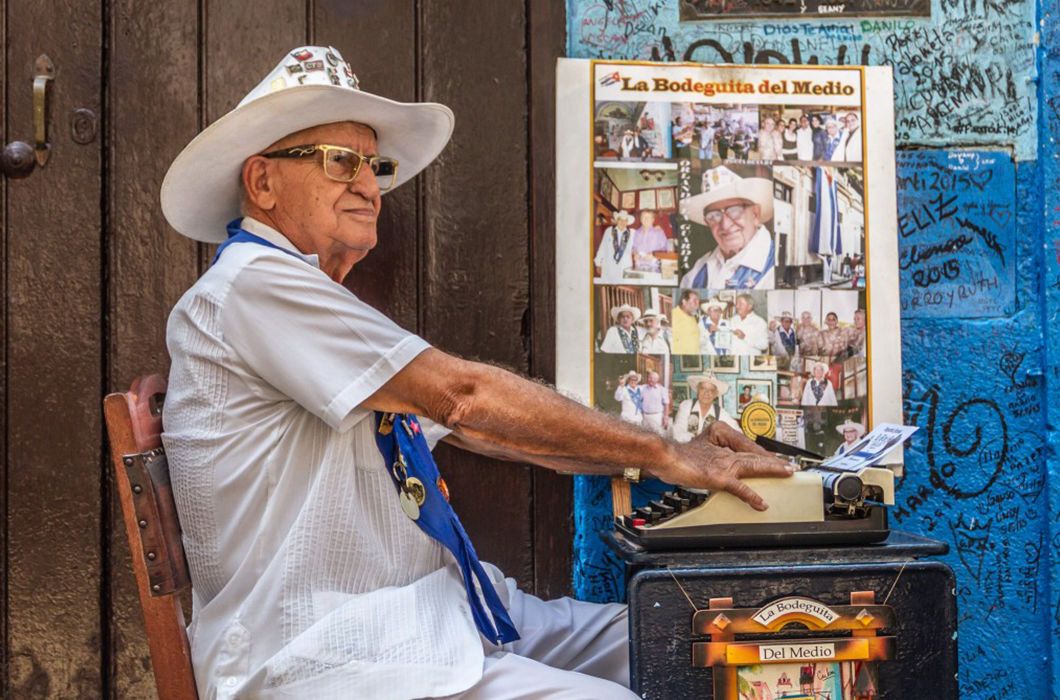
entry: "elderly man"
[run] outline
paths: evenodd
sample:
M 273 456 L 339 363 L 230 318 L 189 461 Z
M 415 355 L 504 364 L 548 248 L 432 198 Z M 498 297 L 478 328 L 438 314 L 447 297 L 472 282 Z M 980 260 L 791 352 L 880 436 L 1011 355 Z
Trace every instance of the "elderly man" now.
M 862 158 L 862 136 L 859 123 L 859 118 L 856 113 L 850 112 L 843 119 L 843 128 L 840 142 L 830 157 L 832 161 L 860 162 Z
M 721 398 L 728 392 L 728 384 L 717 379 L 712 375 L 689 375 L 685 380 L 696 398 L 682 401 L 674 418 L 673 437 L 677 442 L 688 442 L 708 429 L 714 423 L 720 423 L 739 431 L 739 423 L 722 407 Z
M 647 374 L 647 384 L 641 388 L 643 400 L 642 410 L 644 426 L 658 433 L 663 433 L 670 425 L 668 410 L 670 402 L 669 391 L 659 380 L 659 373 L 650 370 Z
M 733 339 L 731 353 L 735 355 L 759 355 L 768 353 L 769 341 L 768 323 L 754 311 L 754 298 L 749 294 L 741 294 L 736 297 L 735 308 L 735 314 L 730 321 Z
M 619 143 L 619 154 L 621 159 L 626 160 L 631 160 L 639 156 L 639 152 L 638 141 L 631 128 L 627 128 L 624 132 L 622 138 Z
M 771 340 L 771 350 L 773 355 L 784 357 L 793 357 L 797 355 L 799 349 L 796 331 L 793 325 L 793 319 L 792 314 L 788 311 L 783 311 L 780 316 L 778 324 L 774 330 Z
M 643 329 L 640 338 L 640 353 L 655 355 L 669 355 L 671 351 L 669 341 L 663 331 L 662 325 L 666 318 L 653 310 L 648 310 L 641 318 L 639 322 Z
M 700 332 L 697 311 L 700 305 L 700 294 L 693 289 L 682 289 L 680 295 L 678 305 L 672 309 L 672 328 L 673 334 L 672 353 L 680 355 L 695 355 L 700 353 Z
M 824 363 L 816 362 L 811 369 L 812 377 L 806 382 L 803 392 L 801 403 L 804 406 L 832 407 L 837 406 L 837 400 L 833 386 L 826 376 L 827 367 Z
M 861 309 L 857 309 L 854 313 L 854 324 L 853 331 L 849 337 L 850 341 L 849 344 L 848 353 L 854 356 L 865 357 L 866 337 L 867 331 L 865 310 Z
M 825 131 L 823 159 L 828 160 L 832 160 L 843 139 L 843 135 L 840 130 L 839 124 L 837 120 L 833 118 L 829 118 L 825 123 Z
M 730 354 L 733 343 L 730 322 L 722 316 L 727 305 L 717 299 L 712 299 L 700 305 L 700 309 L 703 313 L 701 320 L 702 329 L 700 335 L 700 353 L 704 355 L 725 355 Z
M 626 374 L 620 375 L 614 396 L 615 400 L 621 403 L 621 416 L 622 420 L 639 425 L 643 423 L 643 408 L 644 398 L 643 391 L 639 384 L 641 380 L 641 375 L 635 371 L 631 371 Z
M 761 166 L 742 166 L 731 164 L 716 167 L 705 172 L 702 178 L 702 192 L 681 201 L 681 212 L 689 220 L 709 228 L 716 247 L 698 259 L 681 281 L 682 287 L 745 289 L 774 289 L 775 242 L 765 225 L 773 216 L 773 184 L 768 168 Z
M 853 422 L 848 419 L 843 423 L 836 427 L 837 432 L 843 437 L 843 441 L 835 451 L 834 456 L 840 456 L 849 452 L 858 439 L 864 436 L 865 432 L 864 424 Z
M 668 250 L 668 239 L 663 229 L 655 224 L 656 213 L 652 210 L 647 209 L 640 211 L 640 227 L 634 231 L 632 248 L 634 268 L 638 270 L 659 272 L 661 268 L 661 262 L 655 257 L 654 252 L 664 252 Z
M 816 355 L 820 353 L 821 344 L 820 341 L 820 331 L 813 319 L 813 314 L 809 311 L 803 311 L 800 315 L 800 323 L 796 330 L 796 335 L 800 352 L 803 355 Z
M 611 316 L 614 323 L 607 331 L 600 346 L 600 351 L 605 353 L 632 354 L 640 352 L 640 333 L 634 325 L 641 316 L 641 310 L 626 303 L 611 309 Z
M 536 599 L 479 559 L 445 496 L 447 489 L 428 451 L 439 440 L 498 457 L 584 473 L 646 475 L 693 487 L 730 490 L 760 510 L 765 505 L 739 478 L 789 473 L 780 462 L 761 453 L 740 455 L 723 444 L 754 452 L 755 447 L 730 430 L 681 446 L 570 401 L 549 389 L 498 368 L 452 357 L 402 329 L 339 284 L 376 244 L 381 193 L 408 180 L 441 152 L 453 129 L 453 114 L 441 104 L 400 104 L 359 90 L 356 77 L 336 50 L 303 46 L 291 53 L 233 110 L 199 134 L 174 161 L 162 186 L 162 209 L 173 228 L 199 241 L 223 243 L 214 264 L 176 304 L 166 334 L 172 361 L 163 434 L 194 587 L 190 649 L 200 698 L 513 696 L 629 697 L 625 607 Z
M 633 247 L 632 242 L 633 230 L 628 227 L 634 222 L 634 218 L 628 211 L 622 210 L 613 215 L 613 225 L 607 228 L 602 237 L 594 259 L 596 282 L 606 284 L 623 283 L 625 272 L 633 267 Z

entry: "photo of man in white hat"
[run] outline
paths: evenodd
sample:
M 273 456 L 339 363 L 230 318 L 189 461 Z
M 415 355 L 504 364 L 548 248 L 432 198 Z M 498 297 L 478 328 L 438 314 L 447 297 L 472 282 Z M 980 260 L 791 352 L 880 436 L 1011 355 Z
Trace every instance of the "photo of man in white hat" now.
M 771 353 L 776 356 L 784 356 L 793 357 L 797 355 L 799 349 L 797 335 L 791 311 L 784 310 L 776 320 L 777 324 L 772 334 L 771 341 Z
M 822 362 L 814 362 L 810 368 L 811 376 L 804 386 L 801 402 L 803 406 L 833 407 L 838 405 L 834 389 L 827 375 L 827 365 Z
M 716 298 L 700 304 L 700 309 L 702 313 L 700 337 L 700 353 L 704 355 L 730 355 L 733 342 L 733 337 L 729 320 L 722 315 L 728 306 Z
M 743 166 L 729 163 L 706 171 L 702 177 L 702 192 L 680 201 L 681 214 L 689 220 L 709 228 L 716 247 L 698 259 L 681 280 L 681 286 L 697 288 L 774 289 L 775 244 L 772 235 L 765 225 L 773 217 L 773 183 L 770 169 L 765 166 Z
M 620 283 L 624 281 L 624 272 L 633 267 L 633 242 L 634 230 L 629 227 L 636 221 L 631 213 L 621 209 L 613 215 L 613 225 L 606 229 L 601 240 L 594 258 L 594 265 L 596 269 L 596 282 L 606 284 Z
M 857 440 L 864 436 L 866 431 L 864 425 L 847 419 L 843 423 L 836 427 L 837 432 L 843 437 L 843 441 L 834 453 L 835 456 L 846 454 Z
M 641 309 L 628 304 L 622 304 L 611 308 L 610 314 L 614 324 L 608 329 L 600 346 L 600 352 L 634 354 L 640 351 L 640 334 L 635 324 L 641 316 Z
M 640 353 L 652 355 L 669 355 L 671 351 L 671 344 L 663 327 L 667 321 L 665 317 L 653 309 L 649 309 L 639 320 L 638 324 L 642 327 L 640 339 Z
M 176 304 L 166 329 L 171 362 L 163 436 L 194 590 L 190 650 L 199 697 L 509 697 L 513 695 L 630 698 L 626 606 L 542 600 L 521 591 L 495 567 L 478 561 L 429 452 L 439 439 L 465 449 L 551 469 L 606 475 L 640 474 L 691 487 L 730 491 L 760 510 L 766 505 L 740 478 L 790 474 L 786 466 L 731 430 L 681 445 L 560 396 L 547 387 L 488 364 L 466 361 L 434 348 L 357 297 L 340 283 L 375 246 L 382 195 L 408 181 L 439 155 L 453 133 L 454 115 L 444 105 L 400 103 L 366 92 L 338 50 L 312 46 L 295 48 L 231 111 L 200 132 L 173 161 L 161 188 L 161 207 L 172 228 L 195 240 L 221 244 L 214 262 Z
M 632 370 L 618 378 L 618 384 L 614 396 L 615 400 L 621 403 L 621 416 L 622 420 L 639 425 L 643 423 L 643 393 L 639 385 L 642 377 L 638 372 Z
M 673 424 L 673 438 L 679 442 L 687 442 L 709 429 L 713 423 L 721 423 L 737 431 L 741 430 L 739 424 L 726 410 L 722 405 L 722 399 L 728 391 L 729 385 L 708 374 L 688 375 L 686 381 L 695 398 L 682 401 L 677 410 Z

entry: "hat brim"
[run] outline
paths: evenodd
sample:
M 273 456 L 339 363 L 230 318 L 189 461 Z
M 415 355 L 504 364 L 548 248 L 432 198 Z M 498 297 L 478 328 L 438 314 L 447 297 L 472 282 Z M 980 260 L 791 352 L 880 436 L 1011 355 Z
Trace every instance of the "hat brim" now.
M 612 321 L 617 323 L 619 315 L 624 311 L 630 312 L 633 317 L 633 321 L 634 323 L 638 322 L 641 317 L 642 313 L 638 308 L 627 305 L 624 305 L 612 308 L 611 312 Z
M 710 383 L 716 388 L 719 397 L 725 395 L 729 388 L 728 384 L 715 378 L 703 375 L 692 375 L 686 379 L 688 385 L 693 393 L 698 394 L 698 388 L 700 384 L 705 382 Z
M 744 199 L 757 204 L 760 208 L 759 224 L 764 224 L 773 218 L 773 183 L 770 179 L 754 177 L 740 180 L 685 199 L 680 201 L 680 209 L 683 216 L 689 220 L 704 226 L 708 225 L 704 218 L 704 209 L 714 203 L 730 199 Z
M 379 153 L 395 159 L 399 164 L 393 189 L 408 181 L 435 159 L 445 146 L 453 131 L 455 120 L 450 108 L 434 103 L 402 103 L 360 91 L 326 85 L 306 85 L 287 88 L 261 97 L 231 111 L 206 128 L 185 147 L 172 163 L 162 184 L 160 196 L 163 214 L 174 229 L 193 239 L 210 243 L 223 242 L 226 238 L 225 224 L 240 215 L 240 181 L 243 161 L 290 134 L 320 125 L 348 121 L 366 124 L 375 130 Z

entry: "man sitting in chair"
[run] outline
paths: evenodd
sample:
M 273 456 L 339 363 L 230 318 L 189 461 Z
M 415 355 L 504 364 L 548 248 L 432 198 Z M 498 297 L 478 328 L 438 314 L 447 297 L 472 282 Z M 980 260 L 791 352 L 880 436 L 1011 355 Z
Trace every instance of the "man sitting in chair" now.
M 161 189 L 163 212 L 174 229 L 196 240 L 222 244 L 212 266 L 180 300 L 170 316 L 166 339 L 172 359 L 163 434 L 194 587 L 190 641 L 200 697 L 503 697 L 507 696 L 628 697 L 627 625 L 625 606 L 538 600 L 478 558 L 453 512 L 429 450 L 439 439 L 484 454 L 566 471 L 635 477 L 641 473 L 691 487 L 728 490 L 758 509 L 767 507 L 740 478 L 788 475 L 787 466 L 728 429 L 682 445 L 582 406 L 535 382 L 489 365 L 462 360 L 435 349 L 361 301 L 339 283 L 375 245 L 382 193 L 406 182 L 439 154 L 453 130 L 453 114 L 439 104 L 402 104 L 361 91 L 354 73 L 334 48 L 304 47 L 291 52 L 236 108 L 198 135 L 173 162 Z

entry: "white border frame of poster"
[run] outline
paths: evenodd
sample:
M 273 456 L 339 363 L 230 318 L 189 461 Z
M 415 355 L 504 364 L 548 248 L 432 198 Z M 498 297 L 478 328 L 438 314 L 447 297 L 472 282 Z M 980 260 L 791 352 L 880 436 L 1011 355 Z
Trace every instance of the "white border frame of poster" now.
M 716 72 L 720 82 L 739 80 L 756 85 L 765 79 L 789 78 L 841 80 L 860 85 L 864 142 L 863 167 L 866 221 L 866 300 L 868 331 L 866 346 L 869 369 L 869 424 L 902 423 L 901 351 L 895 179 L 893 78 L 891 67 L 759 65 L 717 65 L 686 63 L 661 63 L 559 58 L 557 62 L 556 123 L 556 385 L 559 390 L 585 404 L 592 405 L 593 334 L 591 298 L 593 288 L 591 226 L 594 75 L 597 64 L 609 66 L 642 66 L 669 71 L 692 68 L 707 73 Z M 669 100 L 655 91 L 641 94 L 640 100 L 683 101 L 698 99 L 696 93 L 684 93 Z M 782 101 L 820 104 L 823 97 L 784 95 Z M 742 99 L 747 104 L 771 104 L 769 95 L 756 94 Z M 738 102 L 745 96 L 728 94 L 716 99 L 724 103 Z M 901 464 L 902 454 L 897 449 L 886 462 Z

